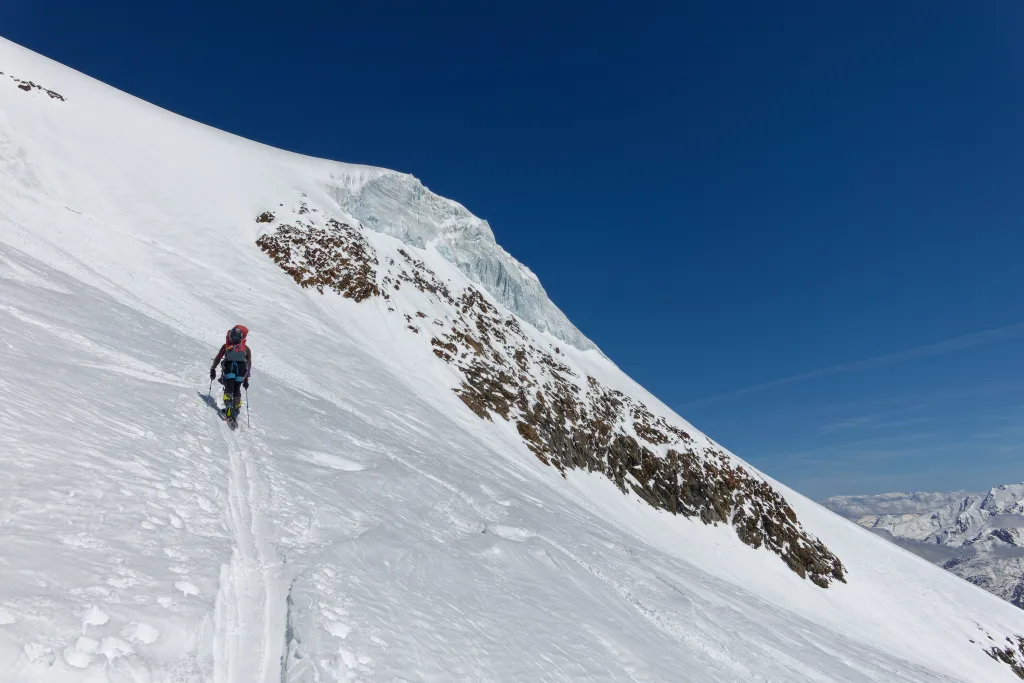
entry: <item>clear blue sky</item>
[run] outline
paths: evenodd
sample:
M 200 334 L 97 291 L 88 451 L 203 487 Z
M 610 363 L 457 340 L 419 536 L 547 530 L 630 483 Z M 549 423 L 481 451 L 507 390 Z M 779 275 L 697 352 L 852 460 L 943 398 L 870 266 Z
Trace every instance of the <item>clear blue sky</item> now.
M 604 3 L 74 2 L 11 0 L 0 5 L 0 34 L 138 96 L 219 128 L 296 152 L 405 170 L 490 221 L 500 243 L 538 274 L 555 302 L 620 366 L 702 429 L 770 474 L 813 496 L 889 490 L 977 488 L 1024 479 L 1024 45 L 1024 5 L 1017 1 L 852 1 Z

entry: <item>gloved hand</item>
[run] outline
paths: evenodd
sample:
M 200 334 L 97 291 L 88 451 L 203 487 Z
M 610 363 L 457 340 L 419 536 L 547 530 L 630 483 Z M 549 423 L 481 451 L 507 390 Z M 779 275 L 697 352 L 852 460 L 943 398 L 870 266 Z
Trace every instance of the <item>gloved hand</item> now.
M 249 386 L 249 379 L 247 378 L 246 377 L 243 381 L 243 388 L 245 388 L 247 390 Z
M 210 371 L 209 376 L 210 374 L 210 379 L 212 380 L 216 378 L 216 372 L 215 368 L 211 368 Z

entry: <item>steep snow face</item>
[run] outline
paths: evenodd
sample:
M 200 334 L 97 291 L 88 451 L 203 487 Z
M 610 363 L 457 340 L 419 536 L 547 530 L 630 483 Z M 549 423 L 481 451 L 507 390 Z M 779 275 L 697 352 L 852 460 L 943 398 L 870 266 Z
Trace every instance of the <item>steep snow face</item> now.
M 0 668 L 5 682 L 305 683 L 311 681 L 836 681 L 1007 682 L 1019 679 L 984 650 L 1024 630 L 1024 613 L 838 517 L 759 473 L 714 444 L 594 351 L 563 346 L 487 294 L 442 254 L 443 238 L 419 248 L 367 227 L 331 186 L 359 193 L 382 171 L 303 157 L 248 142 L 164 112 L 0 40 L 0 472 Z M 228 326 L 247 324 L 256 364 L 247 400 L 253 422 L 231 433 L 217 416 L 206 372 Z M 815 556 L 817 538 L 842 560 L 845 578 L 816 586 L 796 572 Z M 569 412 L 584 410 L 601 458 L 571 437 Z M 666 460 L 698 473 L 679 488 L 663 475 Z M 400 225 L 398 206 L 379 221 Z
M 327 192 L 343 210 L 371 229 L 397 238 L 406 244 L 423 249 L 429 245 L 513 313 L 537 328 L 583 351 L 596 348 L 551 301 L 535 275 L 498 245 L 487 222 L 476 217 L 460 204 L 434 194 L 414 176 L 378 169 L 370 174 L 334 172 L 326 186 Z
M 623 492 L 632 491 L 652 506 L 712 524 L 730 524 L 744 542 L 754 548 L 765 547 L 780 557 L 793 571 L 826 589 L 832 581 L 845 581 L 843 563 L 818 539 L 807 533 L 787 501 L 762 478 L 752 474 L 742 463 L 677 419 L 652 412 L 646 404 L 572 365 L 558 347 L 547 348 L 523 327 L 520 319 L 497 308 L 477 288 L 457 286 L 403 248 L 389 253 L 373 246 L 360 228 L 323 215 L 302 200 L 297 206 L 283 212 L 263 211 L 255 220 L 273 227 L 255 243 L 299 285 L 321 293 L 333 292 L 358 303 L 379 298 L 387 303 L 387 312 L 403 316 L 406 324 L 400 334 L 423 340 L 423 346 L 450 367 L 459 384 L 455 394 L 482 420 L 508 420 L 540 462 L 561 470 L 582 469 L 603 474 Z

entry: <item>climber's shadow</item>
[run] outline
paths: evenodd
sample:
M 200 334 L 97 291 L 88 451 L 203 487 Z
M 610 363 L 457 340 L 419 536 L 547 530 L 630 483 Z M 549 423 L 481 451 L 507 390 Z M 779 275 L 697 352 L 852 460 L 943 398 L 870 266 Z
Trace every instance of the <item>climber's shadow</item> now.
M 211 394 L 204 394 L 201 392 L 197 392 L 198 394 L 209 407 L 219 414 L 221 409 L 216 400 Z

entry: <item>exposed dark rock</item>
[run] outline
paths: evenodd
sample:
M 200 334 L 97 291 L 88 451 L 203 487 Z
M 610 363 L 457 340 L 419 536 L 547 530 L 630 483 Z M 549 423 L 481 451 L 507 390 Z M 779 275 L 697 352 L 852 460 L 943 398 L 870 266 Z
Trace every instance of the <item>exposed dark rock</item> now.
M 322 294 L 326 288 L 359 302 L 379 294 L 374 266 L 378 264 L 371 247 L 357 229 L 330 218 L 324 228 L 308 225 L 280 225 L 274 233 L 261 236 L 255 243 L 303 288 L 313 287 Z
M 449 304 L 453 303 L 453 298 L 446 284 L 437 279 L 435 274 L 420 260 L 415 259 L 404 249 L 399 249 L 398 252 L 412 268 L 412 275 L 403 268 L 399 274 L 399 279 L 406 281 L 425 293 L 430 293 Z
M 1008 665 L 1011 669 L 1019 678 L 1024 679 L 1024 636 L 1016 635 L 1015 640 L 1009 637 L 1005 638 L 1009 645 L 1003 648 L 995 647 L 986 650 L 987 654 L 994 659 Z
M 992 536 L 1012 546 L 1016 546 L 1016 539 L 1009 529 L 996 529 L 991 531 L 991 536 Z
M 266 211 L 257 216 L 256 221 L 258 223 L 271 223 L 275 221 L 275 216 L 271 211 Z
M 958 556 L 950 559 L 945 562 L 940 566 L 945 569 L 950 570 L 960 564 L 966 562 L 968 558 L 965 556 Z
M 721 450 L 709 449 L 698 455 L 690 435 L 621 392 L 604 387 L 596 378 L 588 377 L 585 390 L 575 382 L 576 372 L 548 353 L 535 349 L 521 333 L 495 345 L 494 330 L 510 330 L 498 317 L 498 312 L 475 290 L 467 290 L 455 300 L 463 317 L 445 338 L 447 342 L 466 352 L 455 361 L 466 377 L 457 394 L 478 415 L 489 418 L 494 414 L 515 422 L 520 435 L 540 460 L 561 470 L 578 469 L 601 472 L 624 492 L 632 491 L 654 507 L 698 519 L 707 524 L 732 524 L 741 540 L 754 548 L 764 547 L 779 555 L 794 572 L 825 588 L 832 580 L 845 581 L 845 568 L 821 541 L 808 535 L 800 526 L 795 513 L 769 484 L 737 465 Z M 472 327 L 480 339 L 465 330 L 470 324 L 466 317 L 473 318 Z M 665 454 L 655 453 L 654 447 L 670 445 Z M 513 375 L 498 365 L 519 368 Z M 533 377 L 528 373 L 531 365 L 539 370 Z
M 18 88 L 26 92 L 31 92 L 34 90 L 40 91 L 45 93 L 52 99 L 56 99 L 62 101 L 66 101 L 66 98 L 60 94 L 44 87 L 31 81 L 24 81 L 13 76 L 9 77 L 16 83 Z
M 458 347 L 452 343 L 445 343 L 435 337 L 431 339 L 432 346 L 437 347 L 433 349 L 434 354 L 438 357 L 447 362 L 452 362 L 454 356 L 458 351 Z

